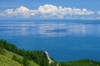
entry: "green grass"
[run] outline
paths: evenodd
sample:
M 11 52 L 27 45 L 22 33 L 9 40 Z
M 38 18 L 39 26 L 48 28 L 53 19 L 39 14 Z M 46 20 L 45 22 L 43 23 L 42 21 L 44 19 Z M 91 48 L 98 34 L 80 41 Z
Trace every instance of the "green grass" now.
M 30 60 L 31 66 L 40 66 L 35 63 L 36 62 L 31 61 Z
M 12 59 L 13 55 L 15 55 L 17 57 L 22 59 L 23 57 L 12 52 L 5 50 L 6 51 L 6 55 L 5 56 L 10 59 Z
M 17 63 L 19 62 L 13 61 L 13 60 L 1 55 L 0 56 L 0 66 L 22 66 L 24 65 Z
M 12 59 L 13 55 L 14 55 L 18 58 L 24 59 L 23 58 L 23 57 L 12 52 L 5 50 L 6 51 L 6 55 L 5 56 L 1 55 L 0 56 L 0 66 L 22 66 L 24 65 L 20 64 L 17 62 L 13 60 Z M 30 60 L 31 66 L 40 66 L 35 63 L 36 62 L 31 61 Z

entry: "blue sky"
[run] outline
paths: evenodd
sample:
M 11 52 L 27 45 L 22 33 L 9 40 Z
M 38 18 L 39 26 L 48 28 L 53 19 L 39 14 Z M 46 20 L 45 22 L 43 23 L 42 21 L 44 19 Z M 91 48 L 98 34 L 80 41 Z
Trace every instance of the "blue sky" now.
M 0 19 L 67 19 L 78 20 L 76 19 L 81 20 L 79 19 L 84 20 L 99 20 L 100 18 L 100 0 L 0 0 Z

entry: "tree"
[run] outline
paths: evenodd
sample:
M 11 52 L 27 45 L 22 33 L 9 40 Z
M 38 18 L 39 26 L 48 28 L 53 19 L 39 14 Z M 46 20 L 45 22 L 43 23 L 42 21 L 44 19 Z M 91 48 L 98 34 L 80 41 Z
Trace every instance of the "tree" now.
M 3 45 L 4 44 L 0 43 L 0 53 L 1 55 L 5 55 L 6 52 L 5 51 L 3 47 Z
M 23 65 L 26 66 L 30 66 L 30 64 L 28 58 L 25 56 L 24 55 L 23 61 Z
M 3 48 L 3 43 L 0 43 L 0 47 Z
M 13 60 L 17 61 L 17 57 L 14 55 L 13 54 L 12 60 Z
M 0 47 L 0 53 L 1 55 L 5 55 L 5 53 L 6 53 L 4 49 Z

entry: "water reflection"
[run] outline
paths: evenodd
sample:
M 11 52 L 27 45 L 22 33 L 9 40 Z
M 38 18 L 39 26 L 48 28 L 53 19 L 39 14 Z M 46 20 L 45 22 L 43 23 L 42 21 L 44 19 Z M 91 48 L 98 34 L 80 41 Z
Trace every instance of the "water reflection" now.
M 69 35 L 80 36 L 92 35 L 95 36 L 100 36 L 100 24 L 87 24 L 83 23 L 71 22 L 37 22 L 39 23 L 35 22 L 0 22 L 0 36 L 17 36 L 24 35 L 22 36 L 30 35 L 34 35 L 32 36 L 36 35 L 48 37 L 60 37 Z
M 100 61 L 100 43 L 100 23 L 95 23 L 95 21 L 92 23 L 91 23 L 87 21 L 87 23 L 83 23 L 82 21 L 78 22 L 60 22 L 32 22 L 34 21 L 28 22 L 20 22 L 14 21 L 16 22 L 10 21 L 2 21 L 4 22 L 0 22 L 0 38 L 6 40 L 10 43 L 16 44 L 17 47 L 22 49 L 23 48 L 27 50 L 41 50 L 48 51 L 50 56 L 54 58 L 59 61 L 65 61 L 81 59 L 91 59 L 98 60 Z M 96 36 L 98 37 L 93 37 Z M 60 51 L 60 55 L 59 53 Z M 34 37 L 35 36 L 37 37 Z M 73 37 L 74 36 L 76 37 Z M 85 36 L 87 37 L 84 37 Z

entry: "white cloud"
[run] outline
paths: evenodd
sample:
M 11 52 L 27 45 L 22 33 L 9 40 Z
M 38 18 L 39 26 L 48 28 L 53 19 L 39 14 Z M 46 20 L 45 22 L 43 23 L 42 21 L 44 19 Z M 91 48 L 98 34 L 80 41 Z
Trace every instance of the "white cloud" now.
M 97 14 L 100 14 L 100 11 L 97 11 Z
M 23 6 L 20 7 L 15 9 L 16 10 L 10 9 L 5 10 L 3 13 L 0 13 L 0 16 L 8 16 L 6 15 L 12 16 L 21 17 L 19 16 L 26 18 L 31 17 L 29 16 L 34 16 L 38 15 L 38 17 L 42 17 L 46 18 L 54 16 L 57 16 L 57 18 L 61 17 L 59 18 L 65 18 L 63 17 L 69 14 L 70 15 L 90 15 L 95 13 L 92 11 L 90 11 L 86 9 L 72 8 L 68 7 L 68 8 L 66 7 L 62 8 L 62 6 L 57 7 L 57 6 L 45 4 L 46 5 L 40 6 L 39 7 L 37 10 L 30 10 L 27 8 Z
M 7 12 L 7 14 L 9 14 L 13 13 L 13 9 L 8 9 L 3 12 Z
M 28 8 L 21 6 L 21 7 L 16 9 L 13 13 L 15 14 L 13 15 L 19 16 L 17 15 L 22 15 L 26 17 L 33 16 L 35 16 L 34 10 L 29 10 Z
M 63 15 L 62 16 L 69 14 L 72 15 L 87 15 L 94 14 L 94 12 L 93 11 L 89 11 L 86 9 L 73 8 L 73 9 L 69 7 L 68 8 L 64 7 L 66 8 L 62 8 L 62 6 L 59 6 L 59 8 L 55 6 L 46 4 L 47 5 L 41 6 L 39 7 L 38 12 L 42 13 L 43 14 L 49 14 L 59 16 Z
M 7 15 L 11 17 L 12 15 L 13 17 L 13 9 L 8 9 L 4 11 L 4 15 L 7 16 Z
M 42 6 L 41 5 L 38 9 L 39 12 L 44 13 L 50 13 L 56 11 L 58 8 L 55 6 L 50 5 L 46 4 L 47 5 Z
M 8 16 L 6 15 L 11 16 L 16 16 L 16 18 L 21 17 L 19 16 L 26 18 L 27 18 L 31 16 L 35 16 L 36 11 L 34 10 L 30 10 L 27 8 L 23 6 L 20 7 L 15 9 L 15 11 L 12 9 L 8 9 L 6 10 L 2 13 L 0 13 L 1 16 Z

